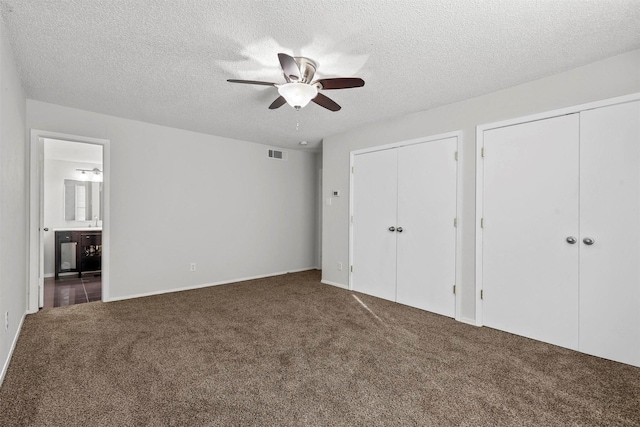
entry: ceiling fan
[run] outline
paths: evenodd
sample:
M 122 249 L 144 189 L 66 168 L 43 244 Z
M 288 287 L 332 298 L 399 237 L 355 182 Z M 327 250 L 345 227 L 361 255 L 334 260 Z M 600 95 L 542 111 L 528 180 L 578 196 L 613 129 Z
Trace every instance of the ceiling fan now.
M 287 83 L 280 84 L 269 82 L 246 80 L 228 79 L 227 82 L 271 86 L 276 87 L 280 95 L 269 107 L 269 109 L 276 109 L 287 103 L 298 110 L 304 107 L 311 101 L 331 111 L 340 111 L 341 106 L 318 91 L 362 87 L 365 82 L 360 78 L 351 77 L 329 78 L 312 81 L 317 68 L 317 63 L 306 57 L 294 57 L 279 52 L 278 57 Z

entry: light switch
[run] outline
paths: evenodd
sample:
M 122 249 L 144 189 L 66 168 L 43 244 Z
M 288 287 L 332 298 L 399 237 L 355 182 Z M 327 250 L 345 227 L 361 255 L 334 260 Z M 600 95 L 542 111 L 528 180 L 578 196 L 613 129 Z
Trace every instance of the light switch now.
M 327 198 L 326 201 L 326 205 L 329 206 L 332 204 L 332 200 L 331 198 Z

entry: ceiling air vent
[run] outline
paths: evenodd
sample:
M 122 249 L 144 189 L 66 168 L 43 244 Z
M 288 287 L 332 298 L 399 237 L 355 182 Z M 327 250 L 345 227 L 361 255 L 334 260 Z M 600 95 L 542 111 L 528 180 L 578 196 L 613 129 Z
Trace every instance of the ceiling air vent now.
M 281 160 L 287 160 L 287 153 L 282 151 L 274 150 L 269 150 L 268 153 L 268 157 L 271 158 Z

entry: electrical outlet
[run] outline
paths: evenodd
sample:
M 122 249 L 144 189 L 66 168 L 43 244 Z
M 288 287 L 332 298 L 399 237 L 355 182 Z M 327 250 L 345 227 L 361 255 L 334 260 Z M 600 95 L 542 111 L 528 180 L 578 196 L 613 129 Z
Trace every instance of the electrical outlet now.
M 197 263 L 194 262 L 190 263 L 190 270 L 191 272 L 195 272 L 196 270 L 196 264 Z
M 6 312 L 5 313 L 5 330 L 8 330 L 9 324 L 9 315 L 8 311 Z
M 338 262 L 337 265 L 337 267 L 338 271 L 342 271 L 343 270 L 343 266 L 342 262 Z

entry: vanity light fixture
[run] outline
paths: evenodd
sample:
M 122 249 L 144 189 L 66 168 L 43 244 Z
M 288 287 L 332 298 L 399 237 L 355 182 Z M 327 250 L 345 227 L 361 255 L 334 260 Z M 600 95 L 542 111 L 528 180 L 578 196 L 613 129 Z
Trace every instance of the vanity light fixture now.
M 91 180 L 101 182 L 102 180 L 102 176 L 100 175 L 104 172 L 102 171 L 96 167 L 97 168 L 89 169 L 77 169 L 75 170 L 81 173 L 81 180 L 88 180 L 90 179 L 86 172 L 88 172 L 92 173 Z

